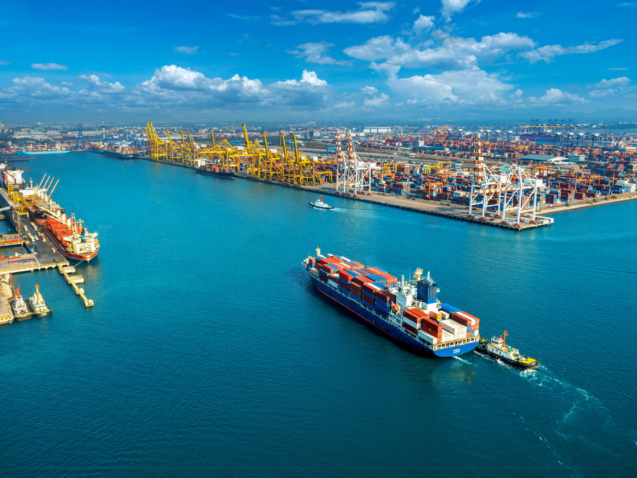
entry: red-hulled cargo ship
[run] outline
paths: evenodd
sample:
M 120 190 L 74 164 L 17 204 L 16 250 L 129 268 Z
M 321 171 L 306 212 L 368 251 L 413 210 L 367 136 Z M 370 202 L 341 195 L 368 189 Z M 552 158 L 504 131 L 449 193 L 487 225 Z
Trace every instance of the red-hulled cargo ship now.
M 76 221 L 74 217 L 68 218 L 63 216 L 59 217 L 49 217 L 44 224 L 44 230 L 46 235 L 67 259 L 72 260 L 88 262 L 97 256 L 99 249 L 99 242 L 97 239 L 97 233 L 89 233 L 86 228 L 82 226 L 82 221 Z
M 302 264 L 319 291 L 384 332 L 416 351 L 440 357 L 451 357 L 471 352 L 479 345 L 479 319 L 472 316 L 448 304 L 441 304 L 437 298 L 439 290 L 436 284 L 429 276 L 421 279 L 422 269 L 417 270 L 413 281 L 398 281 L 396 277 L 379 268 L 368 267 L 344 257 L 329 254 L 325 258 L 317 248 L 317 257 L 308 257 Z

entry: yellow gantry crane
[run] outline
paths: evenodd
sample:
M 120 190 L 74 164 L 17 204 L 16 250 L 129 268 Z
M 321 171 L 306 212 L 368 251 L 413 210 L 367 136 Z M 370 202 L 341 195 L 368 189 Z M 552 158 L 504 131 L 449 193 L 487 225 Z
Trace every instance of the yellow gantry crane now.
M 299 150 L 296 135 L 292 132 L 293 151 L 288 150 L 285 140 L 285 134 L 281 132 L 282 151 L 269 148 L 265 132 L 262 133 L 263 145 L 257 140 L 251 141 L 244 123 L 243 132 L 245 147 L 235 147 L 224 138 L 220 143 L 215 142 L 214 133 L 210 130 L 211 148 L 202 148 L 194 142 L 188 130 L 186 134 L 181 130 L 181 144 L 174 143 L 168 130 L 166 130 L 167 141 L 159 137 L 152 123 L 148 122 L 146 130 L 148 145 L 148 156 L 155 160 L 169 162 L 178 162 L 188 166 L 195 167 L 199 159 L 230 169 L 243 170 L 250 176 L 262 179 L 306 186 L 320 184 L 323 178 L 332 181 L 332 173 L 329 168 L 334 160 L 316 160 L 307 158 Z

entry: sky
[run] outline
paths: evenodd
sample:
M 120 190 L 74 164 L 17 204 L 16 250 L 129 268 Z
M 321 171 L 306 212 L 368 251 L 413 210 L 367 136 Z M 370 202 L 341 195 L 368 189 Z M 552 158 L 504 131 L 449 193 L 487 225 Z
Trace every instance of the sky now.
M 637 103 L 636 42 L 637 1 L 545 0 L 528 1 L 476 0 L 445 0 L 390 2 L 287 0 L 228 2 L 137 2 L 114 0 L 107 2 L 56 2 L 3 0 L 0 18 L 0 123 L 9 124 L 24 121 L 47 121 L 114 122 L 189 120 L 206 122 L 245 121 L 431 121 L 563 119 L 583 120 L 636 120 Z

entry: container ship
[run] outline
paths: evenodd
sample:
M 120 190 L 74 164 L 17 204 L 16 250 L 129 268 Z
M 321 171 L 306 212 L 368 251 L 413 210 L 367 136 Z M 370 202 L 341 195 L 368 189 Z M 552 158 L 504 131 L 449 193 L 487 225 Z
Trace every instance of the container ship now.
M 203 166 L 197 169 L 196 171 L 201 174 L 221 177 L 228 178 L 234 178 L 235 174 L 234 168 L 225 168 L 220 166 L 209 165 Z
M 126 143 L 122 144 L 116 144 L 107 144 L 102 150 L 103 154 L 108 157 L 125 160 L 138 158 L 139 152 L 137 148 Z
M 76 221 L 74 216 L 68 219 L 65 214 L 60 217 L 49 216 L 44 225 L 44 232 L 51 241 L 68 260 L 84 261 L 88 262 L 97 256 L 99 249 L 99 242 L 97 239 L 97 233 L 89 233 L 86 228 L 82 226 L 82 221 Z
M 439 289 L 429 275 L 423 279 L 421 269 L 417 270 L 412 281 L 399 280 L 380 268 L 368 267 L 344 257 L 329 254 L 325 258 L 317 248 L 317 256 L 305 259 L 302 264 L 311 279 L 320 292 L 418 353 L 440 357 L 453 357 L 473 351 L 479 344 L 479 319 L 448 304 L 441 304 L 437 297 Z

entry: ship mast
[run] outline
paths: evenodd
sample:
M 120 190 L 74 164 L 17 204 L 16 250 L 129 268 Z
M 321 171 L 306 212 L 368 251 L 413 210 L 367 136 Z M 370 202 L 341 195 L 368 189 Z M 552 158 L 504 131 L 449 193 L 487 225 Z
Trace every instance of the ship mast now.
M 505 345 L 505 341 L 506 337 L 508 334 L 506 330 L 504 330 L 502 337 L 502 346 L 504 349 Z

